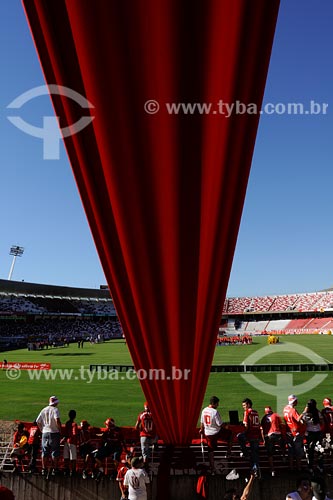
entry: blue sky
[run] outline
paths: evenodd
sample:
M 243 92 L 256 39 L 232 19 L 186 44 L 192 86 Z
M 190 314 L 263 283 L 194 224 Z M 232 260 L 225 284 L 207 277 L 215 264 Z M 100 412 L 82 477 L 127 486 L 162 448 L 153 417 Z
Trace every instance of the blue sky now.
M 263 115 L 261 118 L 243 215 L 228 291 L 228 296 L 277 294 L 320 290 L 333 286 L 332 252 L 333 246 L 332 220 L 333 216 L 333 139 L 333 76 L 332 63 L 333 41 L 333 3 L 329 0 L 323 0 L 317 3 L 307 0 L 282 0 L 264 100 L 273 103 L 303 102 L 306 107 L 311 100 L 328 104 L 327 115 Z M 54 115 L 48 96 L 40 97 L 26 104 L 19 113 L 7 109 L 7 105 L 21 93 L 45 83 L 24 14 L 19 0 L 2 0 L 0 7 L 0 58 L 1 62 L 0 123 L 1 150 L 0 167 L 0 278 L 7 279 L 11 261 L 9 249 L 12 244 L 25 246 L 25 254 L 16 264 L 12 279 L 43 283 L 98 288 L 105 280 L 64 148 L 60 147 L 60 160 L 42 160 L 42 141 L 25 134 L 8 122 L 7 116 L 18 114 L 28 122 L 41 127 L 43 115 Z

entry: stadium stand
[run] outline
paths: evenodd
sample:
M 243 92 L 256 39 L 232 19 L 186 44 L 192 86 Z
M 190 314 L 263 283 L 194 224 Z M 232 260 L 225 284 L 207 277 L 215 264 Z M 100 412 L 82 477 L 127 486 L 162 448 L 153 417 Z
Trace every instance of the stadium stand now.
M 308 320 L 308 323 L 306 323 L 305 328 L 320 331 L 325 330 L 329 322 L 330 324 L 330 318 L 312 318 Z
M 227 308 L 227 312 L 225 313 L 230 314 L 243 313 L 247 310 L 249 310 L 251 303 L 252 299 L 249 297 L 244 297 L 242 298 L 232 298 L 228 299 Z
M 94 341 L 104 339 L 121 338 L 123 333 L 111 298 L 108 289 L 95 290 L 26 283 L 0 280 L 0 350 L 25 347 L 28 343 L 37 346 L 44 346 L 49 345 L 58 346 L 68 342 L 74 342 L 80 339 Z
M 254 297 L 251 301 L 249 309 L 252 311 L 259 312 L 269 311 L 273 303 L 274 299 L 273 297 L 265 296 L 263 297 Z
M 325 325 L 325 329 L 328 331 L 333 331 L 333 319 L 331 318 L 326 318 L 330 321 Z
M 310 294 L 305 294 L 299 295 L 297 300 L 295 304 L 295 309 L 299 311 L 314 311 L 316 302 L 318 302 L 318 297 L 316 293 L 308 293 Z
M 268 329 L 269 321 L 265 320 L 263 321 L 252 321 L 244 323 L 242 328 L 244 331 L 245 332 L 259 332 L 264 331 Z
M 77 299 L 76 301 L 72 300 L 72 305 L 76 307 L 79 312 L 84 314 L 105 315 L 116 315 L 115 308 L 111 300 L 107 299 L 85 298 L 87 299 Z
M 65 339 L 73 343 L 79 338 L 89 339 L 96 338 L 100 335 L 105 339 L 122 337 L 123 335 L 113 302 L 107 287 L 99 289 L 86 289 L 0 280 L 0 350 L 14 347 L 19 348 L 30 342 L 61 342 Z M 330 313 L 333 309 L 333 290 L 300 294 L 226 298 L 224 303 L 220 329 L 220 334 L 233 335 L 268 333 L 330 333 L 333 328 L 333 321 Z
M 281 296 L 276 296 L 270 308 L 270 311 L 288 311 L 293 310 L 298 297 L 297 295 L 285 295 Z
M 13 295 L 9 295 L 2 293 L 0 295 L 0 313 L 5 312 L 12 312 L 33 313 L 37 313 L 35 314 L 47 312 L 46 306 L 39 306 L 24 296 L 20 297 Z
M 285 326 L 284 331 L 291 333 L 322 333 L 330 331 L 332 327 L 333 323 L 333 318 L 317 318 L 293 319 Z
M 321 292 L 323 293 L 318 293 L 318 300 L 315 304 L 316 309 L 320 311 L 321 310 L 327 310 L 332 309 L 333 311 L 333 294 L 330 292 Z
M 266 331 L 275 331 L 284 330 L 290 322 L 290 320 L 288 319 L 286 320 L 275 320 L 269 321 L 268 325 L 266 327 Z
M 286 312 L 295 310 L 300 311 L 317 311 L 331 309 L 333 310 L 333 291 L 327 291 L 325 292 L 321 292 L 298 294 L 274 296 L 253 297 L 231 298 L 226 299 L 223 309 L 223 313 L 226 315 L 235 314 L 241 314 L 249 312 L 277 312 L 282 311 Z

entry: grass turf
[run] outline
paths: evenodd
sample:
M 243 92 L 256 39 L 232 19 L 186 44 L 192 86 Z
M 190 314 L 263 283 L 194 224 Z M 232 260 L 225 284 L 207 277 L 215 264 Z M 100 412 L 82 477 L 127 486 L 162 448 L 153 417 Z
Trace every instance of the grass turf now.
M 18 419 L 32 421 L 46 404 L 50 395 L 55 394 L 60 400 L 59 406 L 63 421 L 67 420 L 67 412 L 73 408 L 77 410 L 77 420 L 87 419 L 93 425 L 102 426 L 106 418 L 113 417 L 119 425 L 134 425 L 137 415 L 141 411 L 144 397 L 138 380 L 121 379 L 124 374 L 119 374 L 119 380 L 98 380 L 96 375 L 92 381 L 88 378 L 88 369 L 90 364 L 132 364 L 126 344 L 122 341 L 114 341 L 90 346 L 87 342 L 81 350 L 74 344 L 69 347 L 37 351 L 20 350 L 0 353 L 1 358 L 13 362 L 50 362 L 53 370 L 57 369 L 68 370 L 64 380 L 57 374 L 55 380 L 47 380 L 42 373 L 40 379 L 30 380 L 27 372 L 22 370 L 18 379 L 12 381 L 8 378 L 5 370 L 0 371 L 0 396 L 2 403 L 0 409 L 0 419 L 5 420 Z M 242 416 L 241 402 L 244 397 L 250 397 L 261 416 L 265 405 L 270 405 L 281 414 L 282 408 L 276 408 L 276 395 L 264 393 L 251 385 L 237 373 L 211 373 L 209 379 L 203 404 L 207 403 L 211 395 L 216 394 L 220 399 L 220 410 L 224 420 L 228 421 L 228 410 L 238 410 Z M 272 346 L 271 353 L 258 360 L 259 364 L 306 363 L 312 362 L 302 352 L 304 346 L 328 361 L 333 363 L 333 337 L 317 335 L 281 337 L 281 345 Z M 240 364 L 249 356 L 267 345 L 267 337 L 255 337 L 252 345 L 236 346 L 222 346 L 216 347 L 213 364 Z M 320 409 L 323 397 L 331 397 L 333 372 L 329 372 L 327 377 L 317 386 L 307 392 L 299 395 L 299 406 L 302 410 L 307 400 L 311 397 L 317 400 Z M 292 375 L 296 394 L 298 384 L 304 383 L 313 377 L 314 373 L 296 373 Z M 263 383 L 276 385 L 277 373 L 255 374 Z M 280 347 L 290 344 L 295 348 L 293 352 L 281 352 Z

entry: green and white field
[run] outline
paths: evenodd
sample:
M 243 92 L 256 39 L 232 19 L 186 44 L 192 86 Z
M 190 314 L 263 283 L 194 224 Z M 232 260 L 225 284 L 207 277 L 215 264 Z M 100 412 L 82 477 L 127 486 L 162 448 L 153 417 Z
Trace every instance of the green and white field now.
M 34 351 L 21 350 L 0 353 L 1 360 L 5 359 L 9 362 L 50 362 L 53 374 L 55 369 L 68 369 L 64 380 L 58 372 L 54 380 L 48 379 L 42 373 L 39 380 L 30 380 L 28 372 L 21 370 L 19 378 L 11 380 L 4 369 L 0 371 L 0 419 L 32 421 L 41 409 L 47 404 L 49 396 L 55 394 L 60 400 L 59 408 L 64 422 L 67 418 L 68 411 L 73 408 L 77 410 L 77 420 L 87 419 L 91 425 L 102 426 L 107 417 L 113 417 L 119 425 L 133 425 L 144 401 L 144 397 L 138 380 L 98 380 L 97 376 L 90 380 L 88 374 L 89 364 L 132 364 L 125 341 L 120 340 L 94 345 L 85 344 L 83 349 L 78 349 L 75 343 L 71 347 Z M 203 404 L 206 404 L 210 396 L 214 394 L 220 398 L 220 410 L 224 420 L 228 421 L 228 410 L 238 410 L 241 416 L 241 402 L 244 397 L 250 397 L 259 413 L 263 414 L 264 406 L 269 405 L 281 412 L 282 408 L 276 408 L 276 396 L 262 392 L 248 383 L 237 373 L 211 373 L 207 387 Z M 302 354 L 303 346 L 322 357 L 327 362 L 333 363 L 333 336 L 316 335 L 282 336 L 280 344 L 272 346 L 271 353 L 257 361 L 261 364 L 272 364 L 311 363 L 311 359 Z M 254 337 L 252 345 L 216 347 L 213 364 L 217 365 L 240 364 L 250 355 L 267 345 L 267 337 Z M 310 397 L 316 399 L 320 408 L 323 397 L 333 397 L 332 372 L 327 372 L 325 379 L 318 385 L 309 391 L 299 395 L 299 405 L 301 410 Z M 302 372 L 292 374 L 296 395 L 298 385 L 310 380 L 315 374 Z M 255 374 L 258 379 L 268 384 L 276 385 L 277 373 Z M 290 352 L 282 351 L 281 346 L 291 346 Z

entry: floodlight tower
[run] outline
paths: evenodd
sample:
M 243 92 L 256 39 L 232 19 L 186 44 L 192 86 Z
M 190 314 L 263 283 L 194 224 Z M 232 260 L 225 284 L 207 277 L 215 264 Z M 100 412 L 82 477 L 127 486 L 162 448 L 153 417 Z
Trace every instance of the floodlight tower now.
M 8 280 L 11 280 L 15 264 L 16 258 L 22 256 L 24 252 L 24 247 L 14 245 L 10 248 L 10 252 L 9 254 L 13 256 L 13 258 L 11 266 L 8 277 Z

